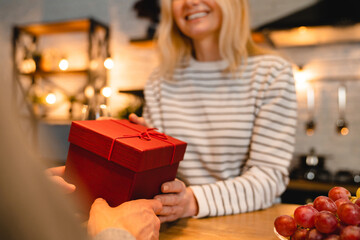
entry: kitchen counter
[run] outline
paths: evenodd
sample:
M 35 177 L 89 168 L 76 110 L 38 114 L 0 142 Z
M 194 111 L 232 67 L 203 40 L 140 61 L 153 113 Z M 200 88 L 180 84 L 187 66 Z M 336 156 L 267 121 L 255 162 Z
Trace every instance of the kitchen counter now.
M 162 225 L 160 233 L 160 240 L 175 239 L 180 239 L 184 240 L 189 239 L 203 240 L 216 239 L 225 239 L 230 240 L 234 239 L 259 240 L 278 240 L 273 231 L 274 226 L 273 223 L 277 216 L 286 214 L 291 215 L 296 207 L 300 205 L 288 204 L 276 204 L 270 208 L 263 210 L 247 213 L 218 217 L 205 218 L 201 219 L 189 218 L 181 219 L 172 223 Z

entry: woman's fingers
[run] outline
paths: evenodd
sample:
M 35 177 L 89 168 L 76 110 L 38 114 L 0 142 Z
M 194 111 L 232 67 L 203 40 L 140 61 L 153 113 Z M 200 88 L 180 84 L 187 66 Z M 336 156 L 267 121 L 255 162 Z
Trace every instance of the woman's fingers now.
M 170 206 L 179 204 L 181 200 L 181 196 L 180 198 L 179 194 L 161 194 L 163 195 L 158 195 L 153 198 L 156 199 L 160 201 L 163 205 L 163 206 L 167 205 Z
M 162 185 L 161 189 L 163 193 L 178 193 L 184 191 L 185 189 L 186 188 L 184 183 L 183 182 L 176 179 L 173 181 L 167 182 L 163 184 Z
M 131 113 L 129 116 L 129 120 L 134 123 L 147 127 L 149 126 L 146 123 L 144 118 L 142 117 L 138 117 L 135 113 Z
M 113 119 L 116 120 L 116 118 L 110 117 L 105 117 L 104 116 L 96 118 L 96 120 L 109 120 Z

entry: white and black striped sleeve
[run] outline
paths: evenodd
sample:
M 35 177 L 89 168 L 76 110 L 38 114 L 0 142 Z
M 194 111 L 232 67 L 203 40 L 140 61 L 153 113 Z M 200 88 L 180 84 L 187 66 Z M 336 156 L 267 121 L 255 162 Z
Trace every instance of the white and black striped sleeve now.
M 294 149 L 297 111 L 296 94 L 291 65 L 284 61 L 282 64 L 276 64 L 270 71 L 267 88 L 258 94 L 260 94 L 253 128 L 248 157 L 243 168 L 241 175 L 237 177 L 209 184 L 196 185 L 190 186 L 198 202 L 199 210 L 197 217 L 216 216 L 233 214 L 253 211 L 269 207 L 273 204 L 277 197 L 281 195 L 286 188 L 288 181 L 288 170 Z

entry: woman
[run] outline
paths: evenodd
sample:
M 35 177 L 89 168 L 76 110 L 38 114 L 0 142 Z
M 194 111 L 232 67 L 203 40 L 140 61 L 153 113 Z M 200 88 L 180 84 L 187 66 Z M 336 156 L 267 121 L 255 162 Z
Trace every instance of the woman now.
M 296 96 L 291 65 L 279 56 L 269 54 L 256 46 L 251 39 L 248 11 L 248 4 L 246 0 L 161 0 L 161 21 L 158 31 L 158 46 L 160 54 L 159 68 L 153 73 L 145 88 L 146 105 L 144 111 L 144 119 L 131 114 L 130 120 L 145 125 L 155 127 L 167 134 L 187 142 L 188 146 L 184 159 L 180 164 L 178 174 L 180 180 L 164 183 L 162 187 L 162 194 L 155 197 L 164 205 L 159 217 L 162 222 L 173 221 L 179 218 L 192 216 L 201 217 L 226 215 L 258 210 L 271 206 L 286 188 L 288 181 L 288 168 L 293 154 L 296 119 Z

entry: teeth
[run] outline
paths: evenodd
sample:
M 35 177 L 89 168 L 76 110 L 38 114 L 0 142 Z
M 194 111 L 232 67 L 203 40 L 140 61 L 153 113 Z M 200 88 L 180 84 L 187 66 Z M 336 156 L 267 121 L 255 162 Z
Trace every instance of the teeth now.
M 200 13 L 196 13 L 188 16 L 188 20 L 192 20 L 198 18 L 206 16 L 208 14 L 205 12 L 198 12 Z

